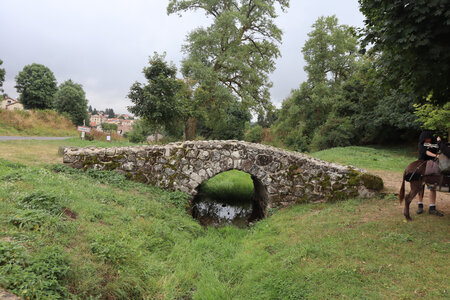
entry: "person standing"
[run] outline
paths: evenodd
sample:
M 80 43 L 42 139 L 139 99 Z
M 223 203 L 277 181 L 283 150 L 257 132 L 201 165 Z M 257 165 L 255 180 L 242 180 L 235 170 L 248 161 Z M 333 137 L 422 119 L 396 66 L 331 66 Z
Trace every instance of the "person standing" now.
M 438 149 L 424 145 L 426 144 L 430 144 L 436 141 L 431 131 L 423 131 L 419 138 L 419 142 L 418 146 L 419 150 L 419 160 L 430 161 L 435 159 L 439 156 L 437 155 Z M 430 192 L 429 199 L 429 214 L 443 217 L 443 213 L 436 209 L 436 190 L 428 186 Z M 417 214 L 421 214 L 424 212 L 423 205 L 423 197 L 424 193 L 419 193 L 419 198 Z

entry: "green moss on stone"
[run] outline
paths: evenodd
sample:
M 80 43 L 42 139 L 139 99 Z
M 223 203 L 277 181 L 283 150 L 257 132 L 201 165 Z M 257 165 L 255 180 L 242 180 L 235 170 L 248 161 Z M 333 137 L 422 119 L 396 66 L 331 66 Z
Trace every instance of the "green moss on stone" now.
M 361 177 L 360 176 L 362 182 L 366 188 L 377 191 L 381 191 L 383 188 L 384 187 L 382 179 L 380 177 L 368 174 L 362 174 Z

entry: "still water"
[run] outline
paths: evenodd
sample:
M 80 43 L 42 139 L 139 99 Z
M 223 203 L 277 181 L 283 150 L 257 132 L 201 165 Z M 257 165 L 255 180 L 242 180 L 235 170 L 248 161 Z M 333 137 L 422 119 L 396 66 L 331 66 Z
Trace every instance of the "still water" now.
M 245 201 L 233 201 L 232 200 L 226 202 L 213 199 L 208 196 L 199 194 L 193 201 L 192 212 L 192 216 L 198 220 L 201 225 L 218 227 L 228 225 L 233 225 L 242 228 L 248 227 L 252 214 L 252 204 L 251 200 Z

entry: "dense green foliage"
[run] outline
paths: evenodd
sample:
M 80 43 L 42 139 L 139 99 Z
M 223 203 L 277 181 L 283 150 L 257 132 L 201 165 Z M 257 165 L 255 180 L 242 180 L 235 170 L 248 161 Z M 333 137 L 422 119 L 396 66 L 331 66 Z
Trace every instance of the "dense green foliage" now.
M 109 123 L 102 123 L 101 126 L 103 131 L 112 131 L 116 132 L 118 128 L 117 124 Z
M 418 127 L 410 92 L 402 86 L 393 89 L 383 83 L 383 75 L 379 70 L 379 57 L 375 55 L 358 55 L 358 43 L 353 28 L 346 26 L 339 25 L 335 16 L 326 18 L 322 17 L 317 20 L 302 51 L 307 62 L 305 69 L 308 74 L 308 79 L 284 101 L 274 128 L 278 139 L 285 145 L 296 150 L 307 151 L 360 144 L 394 142 L 399 142 L 415 136 Z
M 418 120 L 422 125 L 422 127 L 427 129 L 436 131 L 440 135 L 445 138 L 446 137 L 450 140 L 450 102 L 448 102 L 442 106 L 438 105 L 434 105 L 429 102 L 422 105 L 415 105 L 416 110 L 415 114 L 418 116 Z
M 244 136 L 245 141 L 256 143 L 260 143 L 262 141 L 264 132 L 262 127 L 259 125 L 257 124 L 253 126 L 245 133 L 245 138 Z
M 446 0 L 417 0 L 413 1 L 393 0 L 359 0 L 361 12 L 365 15 L 364 45 L 373 45 L 372 51 L 381 52 L 381 64 L 385 73 L 390 75 L 385 78 L 394 87 L 401 84 L 410 88 L 414 91 L 414 101 L 423 101 L 432 92 L 434 101 L 443 104 L 449 101 L 450 93 L 450 45 L 448 41 L 450 34 L 450 2 Z
M 176 97 L 179 87 L 176 77 L 177 70 L 174 65 L 169 65 L 165 60 L 165 55 L 159 55 L 156 53 L 149 60 L 150 66 L 144 68 L 143 72 L 149 83 L 143 85 L 137 82 L 132 85 L 128 97 L 134 105 L 129 107 L 129 111 L 142 118 L 154 125 L 156 137 L 159 131 L 162 126 L 170 127 L 179 115 L 176 103 Z
M 209 139 L 219 139 L 228 140 L 232 139 L 241 140 L 244 138 L 246 123 L 251 120 L 251 115 L 241 104 L 236 101 L 232 101 L 225 107 L 222 106 L 215 111 L 209 110 L 210 114 L 208 118 L 199 120 L 198 129 L 198 133 L 202 136 Z
M 138 121 L 134 122 L 132 130 L 126 134 L 126 136 L 130 141 L 131 142 L 136 143 L 140 143 L 145 142 L 148 136 L 150 135 L 154 132 L 154 128 L 148 124 L 149 123 L 143 120 L 136 120 Z
M 20 93 L 20 100 L 26 109 L 47 109 L 53 107 L 54 97 L 58 89 L 55 77 L 52 71 L 44 65 L 33 63 L 33 64 L 25 66 L 21 72 L 16 77 L 16 88 L 18 93 Z
M 87 105 L 88 101 L 86 98 L 85 93 L 81 85 L 73 82 L 72 80 L 67 80 L 59 86 L 59 88 L 55 95 L 55 99 L 54 108 L 60 113 L 66 113 L 70 118 L 75 125 L 84 125 L 84 121 L 87 126 L 89 122 L 88 108 Z
M 5 81 L 5 76 L 6 72 L 5 69 L 0 67 L 0 88 L 0 92 L 3 92 L 3 88 L 2 90 L 4 79 Z M 4 63 L 3 62 L 0 58 L 0 66 Z

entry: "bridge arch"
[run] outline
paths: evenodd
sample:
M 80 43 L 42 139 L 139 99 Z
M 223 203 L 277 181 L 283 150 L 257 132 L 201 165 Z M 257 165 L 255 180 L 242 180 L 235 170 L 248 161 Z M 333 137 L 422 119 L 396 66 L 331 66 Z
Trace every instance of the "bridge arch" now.
M 221 172 L 215 173 L 211 176 L 209 176 L 196 187 L 195 191 L 194 196 L 197 195 L 202 184 L 207 181 L 222 173 L 234 170 L 240 171 L 249 174 L 251 178 L 253 185 L 253 193 L 251 201 L 252 201 L 252 215 L 249 219 L 258 220 L 267 217 L 267 210 L 269 202 L 269 195 L 266 187 L 258 177 L 241 168 L 238 165 L 236 168 L 226 169 Z
M 270 208 L 286 206 L 297 203 L 340 200 L 350 197 L 360 196 L 365 197 L 370 196 L 383 187 L 382 179 L 359 169 L 325 162 L 300 153 L 287 151 L 269 146 L 239 141 L 189 141 L 182 143 L 175 143 L 164 145 L 133 147 L 109 148 L 65 148 L 63 162 L 74 167 L 86 169 L 91 168 L 102 170 L 113 170 L 123 173 L 130 179 L 158 186 L 163 188 L 185 192 L 192 196 L 196 195 L 200 184 L 220 173 L 235 169 L 250 174 L 263 202 L 265 216 Z

